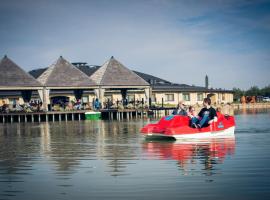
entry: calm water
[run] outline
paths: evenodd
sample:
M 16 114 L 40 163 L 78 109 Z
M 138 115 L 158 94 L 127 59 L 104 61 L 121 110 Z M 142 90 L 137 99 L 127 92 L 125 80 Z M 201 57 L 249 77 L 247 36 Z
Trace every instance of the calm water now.
M 145 141 L 139 132 L 140 128 L 150 121 L 125 121 L 121 122 L 113 121 L 91 121 L 32 124 L 10 124 L 0 125 L 0 199 L 83 199 L 230 199 L 270 199 L 270 112 L 250 113 L 236 115 L 237 128 L 235 138 L 196 142 L 192 141 L 178 142 Z

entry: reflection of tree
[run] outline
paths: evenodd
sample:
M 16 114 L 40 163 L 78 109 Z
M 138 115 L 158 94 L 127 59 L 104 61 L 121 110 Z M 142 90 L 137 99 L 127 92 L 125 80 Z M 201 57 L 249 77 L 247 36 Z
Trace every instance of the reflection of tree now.
M 187 141 L 165 142 L 148 142 L 144 143 L 143 148 L 148 152 L 151 157 L 154 151 L 156 156 L 160 157 L 163 159 L 173 159 L 178 161 L 180 170 L 183 170 L 185 173 L 189 168 L 194 169 L 194 167 L 198 167 L 197 164 L 203 165 L 203 169 L 205 170 L 205 175 L 212 175 L 214 167 L 217 164 L 223 163 L 226 156 L 234 153 L 235 147 L 235 138 L 234 138 L 215 139 L 211 139 L 202 141 L 194 140 Z

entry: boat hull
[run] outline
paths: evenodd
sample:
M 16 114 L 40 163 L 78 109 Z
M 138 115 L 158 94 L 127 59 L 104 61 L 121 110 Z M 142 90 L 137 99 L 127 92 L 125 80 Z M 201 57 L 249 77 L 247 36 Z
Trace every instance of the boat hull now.
M 172 139 L 195 139 L 214 138 L 219 138 L 230 137 L 234 137 L 235 126 L 222 130 L 218 131 L 211 131 L 207 132 L 195 133 L 190 134 L 190 133 L 185 134 L 185 133 L 178 134 L 168 135 L 161 133 L 149 133 L 145 134 L 145 137 L 148 138 L 157 138 L 163 139 L 161 138 L 167 139 L 165 138 Z

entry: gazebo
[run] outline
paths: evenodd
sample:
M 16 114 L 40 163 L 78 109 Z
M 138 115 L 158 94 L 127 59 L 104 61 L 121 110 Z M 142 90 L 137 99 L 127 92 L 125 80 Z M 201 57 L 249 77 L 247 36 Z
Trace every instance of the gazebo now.
M 146 101 L 147 105 L 148 104 L 148 100 L 150 97 L 150 84 L 147 82 L 145 80 L 129 69 L 122 64 L 112 56 L 109 60 L 104 63 L 97 71 L 93 73 L 90 77 L 98 86 L 98 89 L 95 90 L 96 96 L 101 100 L 99 101 L 104 102 L 104 96 L 106 89 L 109 90 L 121 90 L 122 100 L 126 99 L 128 89 L 129 90 L 136 90 L 141 89 L 145 91 Z
M 50 95 L 50 90 L 73 90 L 75 98 L 80 100 L 83 94 L 84 90 L 97 88 L 96 83 L 93 81 L 85 74 L 66 60 L 65 60 L 61 55 L 55 63 L 54 63 L 49 67 L 39 76 L 37 80 L 41 83 L 43 87 L 43 91 L 41 95 L 43 99 L 44 108 L 47 109 Z
M 38 91 L 42 90 L 42 85 L 35 79 L 29 74 L 26 72 L 9 58 L 5 55 L 0 62 L 0 91 L 5 92 L 5 93 L 10 91 L 17 92 L 21 92 L 21 95 L 24 101 L 25 102 L 29 102 L 31 99 L 33 90 L 34 91 Z

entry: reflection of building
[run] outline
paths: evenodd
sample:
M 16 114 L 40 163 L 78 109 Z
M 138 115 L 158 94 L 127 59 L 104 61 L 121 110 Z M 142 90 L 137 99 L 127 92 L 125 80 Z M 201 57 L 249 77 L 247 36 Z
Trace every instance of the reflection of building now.
M 177 160 L 181 169 L 185 171 L 188 169 L 194 169 L 199 164 L 203 164 L 204 168 L 208 174 L 206 175 L 211 175 L 211 171 L 214 167 L 213 164 L 223 163 L 226 156 L 234 154 L 235 150 L 235 140 L 234 136 L 229 138 L 219 139 L 212 139 L 200 141 L 196 140 L 197 141 L 192 141 L 160 142 L 147 142 L 143 144 L 143 148 L 145 152 L 147 152 L 150 157 L 157 156 L 163 159 L 170 159 Z
M 130 134 L 136 134 L 139 132 L 136 131 L 137 125 L 133 123 L 121 123 L 114 121 L 113 122 L 101 123 L 100 126 L 97 141 L 97 155 L 99 159 L 106 159 L 106 165 L 111 176 L 122 176 L 127 174 L 126 169 L 128 165 L 133 164 L 129 161 L 136 157 L 136 153 L 137 148 L 133 146 L 134 140 Z M 138 135 L 134 135 L 135 138 Z
M 40 139 L 41 137 L 40 145 L 42 154 L 49 156 L 48 155 L 50 154 L 51 150 L 51 139 L 50 128 L 50 124 L 47 122 L 43 123 L 41 123 L 40 126 Z
M 83 103 L 92 105 L 93 99 L 98 98 L 104 103 L 110 101 L 114 103 L 119 100 L 120 102 L 124 99 L 131 101 L 137 100 L 141 101 L 143 99 L 147 105 L 151 97 L 151 103 L 162 104 L 160 103 L 175 105 L 180 101 L 184 101 L 188 104 L 202 103 L 204 97 L 210 97 L 213 103 L 225 103 L 233 101 L 233 94 L 231 90 L 215 89 L 209 88 L 208 77 L 206 78 L 204 87 L 185 85 L 187 84 L 176 84 L 166 80 L 147 74 L 130 70 L 114 58 L 112 57 L 101 66 L 95 66 L 91 67 L 86 65 L 86 63 L 75 63 L 73 65 L 61 57 L 52 65 L 48 68 L 34 70 L 29 73 L 39 81 L 39 83 L 20 69 L 21 73 L 13 73 L 13 77 L 5 76 L 12 73 L 12 69 L 7 66 L 13 61 L 5 62 L 9 58 L 5 57 L 1 60 L 0 69 L 2 73 L 0 84 L 0 107 L 3 99 L 7 104 L 12 104 L 12 101 L 17 100 L 21 103 L 23 102 L 21 95 L 26 101 L 30 98 L 41 99 L 44 107 L 47 109 L 47 104 L 50 104 L 58 98 L 64 101 L 75 101 L 80 98 Z M 23 74 L 32 81 L 26 81 L 19 75 L 16 78 L 16 74 Z M 27 88 L 20 84 L 29 82 Z M 7 89 L 12 84 L 14 87 Z M 31 92 L 23 92 L 27 89 Z M 18 65 L 15 70 L 18 71 Z M 13 83 L 15 79 L 19 80 Z

